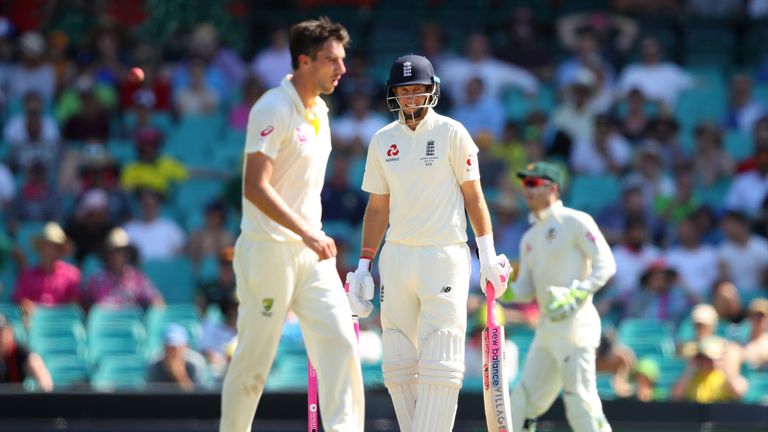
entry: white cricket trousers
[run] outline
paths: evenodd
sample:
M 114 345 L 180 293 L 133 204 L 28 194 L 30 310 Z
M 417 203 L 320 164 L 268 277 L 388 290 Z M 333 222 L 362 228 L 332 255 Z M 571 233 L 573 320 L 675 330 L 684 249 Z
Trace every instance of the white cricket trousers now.
M 595 363 L 596 349 L 592 347 L 577 347 L 566 341 L 549 341 L 552 347 L 542 343 L 537 335 L 532 344 L 525 361 L 521 379 L 513 392 L 511 400 L 514 432 L 522 431 L 523 423 L 527 418 L 534 419 L 545 413 L 550 407 L 562 390 L 567 420 L 574 432 L 610 432 L 611 428 L 603 414 L 602 405 L 597 392 Z
M 220 425 L 220 432 L 250 432 L 255 413 L 274 359 L 287 313 L 290 308 L 298 317 L 308 355 L 317 371 L 319 405 L 324 430 L 338 432 L 361 432 L 364 427 L 364 390 L 357 344 L 349 304 L 332 258 L 318 262 L 318 256 L 301 242 L 257 241 L 241 235 L 236 244 L 233 264 L 236 275 L 237 294 L 240 302 L 238 321 L 238 344 L 225 378 L 222 391 L 222 415 Z M 296 406 L 295 410 L 306 411 L 306 406 Z
M 464 377 L 464 340 L 466 329 L 466 305 L 469 287 L 470 267 L 469 249 L 465 243 L 441 246 L 410 246 L 387 242 L 382 250 L 379 262 L 381 285 L 380 291 L 383 352 L 382 370 L 385 384 L 390 394 L 401 432 L 448 432 L 452 430 L 457 406 L 458 394 Z
M 459 334 L 464 335 L 466 331 L 467 315 L 467 301 L 471 269 L 469 247 L 464 243 L 441 246 L 411 246 L 395 243 L 387 242 L 382 249 L 379 260 L 379 267 L 381 279 L 380 295 L 381 305 L 381 320 L 383 332 L 392 328 L 402 333 L 418 346 L 437 330 L 452 330 Z

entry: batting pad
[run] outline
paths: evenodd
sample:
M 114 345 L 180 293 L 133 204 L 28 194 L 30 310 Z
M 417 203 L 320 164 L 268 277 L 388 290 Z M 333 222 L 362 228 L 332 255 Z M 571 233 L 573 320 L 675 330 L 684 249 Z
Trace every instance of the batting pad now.
M 419 372 L 416 410 L 414 416 L 413 430 L 422 432 L 447 432 L 453 429 L 459 391 L 462 384 L 464 373 L 464 336 L 449 330 L 440 330 L 429 337 L 421 348 L 419 363 Z
M 382 368 L 384 381 L 392 400 L 401 431 L 411 432 L 417 395 L 417 355 L 415 347 L 407 337 L 398 331 L 386 329 L 382 334 L 383 352 Z

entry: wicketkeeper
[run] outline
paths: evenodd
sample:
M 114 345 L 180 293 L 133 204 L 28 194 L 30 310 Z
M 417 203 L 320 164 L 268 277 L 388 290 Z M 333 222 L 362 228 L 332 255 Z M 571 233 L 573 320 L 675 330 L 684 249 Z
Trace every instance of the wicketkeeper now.
M 563 175 L 557 165 L 536 161 L 517 174 L 522 180 L 525 199 L 531 212 L 529 218 L 532 225 L 520 241 L 520 266 L 517 280 L 512 287 L 515 301 L 528 302 L 535 297 L 543 313 L 524 365 L 522 378 L 512 395 L 512 411 L 513 431 L 532 430 L 523 424 L 532 424 L 537 417 L 547 411 L 562 390 L 568 422 L 575 432 L 609 432 L 611 429 L 603 413 L 596 386 L 595 358 L 601 331 L 600 318 L 592 302 L 592 296 L 615 274 L 616 266 L 611 250 L 593 219 L 588 214 L 565 207 L 559 199 Z
M 402 431 L 452 431 L 459 392 L 464 377 L 464 349 L 466 325 L 466 306 L 471 270 L 467 242 L 465 208 L 475 233 L 480 251 L 482 287 L 488 279 L 495 287 L 497 297 L 504 292 L 510 267 L 506 257 L 496 255 L 492 237 L 490 217 L 481 188 L 477 159 L 478 148 L 464 127 L 459 123 L 434 111 L 440 92 L 440 82 L 430 62 L 422 56 L 407 55 L 397 59 L 391 67 L 387 88 L 387 105 L 398 119 L 377 132 L 370 143 L 362 188 L 370 194 L 363 225 L 362 255 L 358 268 L 350 278 L 350 304 L 359 316 L 367 316 L 371 312 L 374 283 L 370 275 L 370 265 L 389 225 L 379 262 L 381 278 L 381 319 L 383 331 L 383 375 Z

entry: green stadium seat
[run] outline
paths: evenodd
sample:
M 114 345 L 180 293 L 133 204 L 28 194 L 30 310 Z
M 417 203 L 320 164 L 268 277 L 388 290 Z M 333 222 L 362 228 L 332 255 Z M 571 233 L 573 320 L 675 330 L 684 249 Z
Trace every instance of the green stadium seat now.
M 82 309 L 78 304 L 68 304 L 53 306 L 37 306 L 31 316 L 30 327 L 34 329 L 38 323 L 49 323 L 57 324 L 63 322 L 67 323 L 72 322 L 77 322 L 82 323 L 84 314 Z
M 602 400 L 611 400 L 617 398 L 612 384 L 612 375 L 609 373 L 597 373 L 596 377 L 597 387 L 598 394 Z
M 94 254 L 88 254 L 84 259 L 80 267 L 83 281 L 86 281 L 93 275 L 104 268 L 103 262 L 99 257 Z
M 749 157 L 752 156 L 754 147 L 751 133 L 746 133 L 738 131 L 731 131 L 726 134 L 724 140 L 724 148 L 728 154 L 732 157 L 734 161 L 740 161 Z
M 122 306 L 116 307 L 112 306 L 94 305 L 89 311 L 86 321 L 86 325 L 89 333 L 102 326 L 108 324 L 131 324 L 135 322 L 142 323 L 144 313 L 142 309 L 138 306 L 133 305 L 129 306 Z
M 675 383 L 682 375 L 687 365 L 686 359 L 676 357 L 672 358 L 669 358 L 661 356 L 653 357 L 659 366 L 659 377 L 656 385 L 663 394 L 668 395 L 671 391 Z
M 13 303 L 8 303 L 2 302 L 0 305 L 0 314 L 4 315 L 6 318 L 12 322 L 21 322 L 22 318 L 22 314 L 17 304 Z
M 620 341 L 630 338 L 652 336 L 672 337 L 672 325 L 668 322 L 659 321 L 650 319 L 632 318 L 626 318 L 620 323 L 618 336 Z
M 516 89 L 508 89 L 503 97 L 507 118 L 518 121 L 525 119 L 530 112 L 538 111 L 551 112 L 555 106 L 556 100 L 556 96 L 554 88 L 548 85 L 542 84 L 539 88 L 538 94 L 532 95 L 527 95 Z
M 37 265 L 39 258 L 33 244 L 33 238 L 42 231 L 44 224 L 43 222 L 22 222 L 19 226 L 16 235 L 16 243 L 27 260 L 27 265 L 32 266 Z
M 306 354 L 282 354 L 276 358 L 276 361 L 265 384 L 265 390 L 270 391 L 305 390 L 307 387 L 307 372 L 308 362 Z
M 746 377 L 749 383 L 749 388 L 747 393 L 744 398 L 744 402 L 757 403 L 765 405 L 768 404 L 768 371 L 756 371 L 748 374 Z
M 79 321 L 51 321 L 37 320 L 30 326 L 28 335 L 29 343 L 31 350 L 38 353 L 45 358 L 49 356 L 64 355 L 78 356 L 84 359 L 86 352 L 86 333 L 84 325 Z
M 6 302 L 11 300 L 14 290 L 15 290 L 16 274 L 14 266 L 6 265 L 0 270 L 0 302 Z
M 147 334 L 146 349 L 146 357 L 151 360 L 156 357 L 162 352 L 164 332 L 168 324 L 175 323 L 183 326 L 187 330 L 190 339 L 189 346 L 196 349 L 200 336 L 201 328 L 201 319 L 197 306 L 191 303 L 180 303 L 178 304 L 168 304 L 163 307 L 150 307 L 145 315 L 145 326 Z
M 383 375 L 380 362 L 372 363 L 368 363 L 364 362 L 362 365 L 362 371 L 364 383 L 365 387 L 370 388 L 383 388 L 384 384 Z
M 142 264 L 142 268 L 151 281 L 153 281 L 163 295 L 166 303 L 185 303 L 193 301 L 195 288 L 192 265 L 189 259 L 183 256 L 159 260 L 150 260 L 146 261 Z
M 653 320 L 628 318 L 621 322 L 618 331 L 618 338 L 620 342 L 632 348 L 638 358 L 646 356 L 656 356 L 673 357 L 675 349 L 672 328 L 670 323 Z
M 100 391 L 131 390 L 143 390 L 146 384 L 147 366 L 144 358 L 139 356 L 115 356 L 105 358 L 101 361 L 98 368 L 94 373 L 91 379 L 91 385 L 95 390 Z
M 569 205 L 574 208 L 592 214 L 596 214 L 605 208 L 619 201 L 621 192 L 621 186 L 620 182 L 616 177 L 605 175 L 574 175 L 571 179 L 571 183 L 567 193 Z
M 185 214 L 191 212 L 195 212 L 202 213 L 205 206 L 221 196 L 223 187 L 221 180 L 213 179 L 190 179 L 176 186 L 172 199 L 173 206 L 179 214 Z
M 53 355 L 44 358 L 45 363 L 51 375 L 54 385 L 54 389 L 58 389 L 76 386 L 83 386 L 88 384 L 90 374 L 86 363 L 80 356 L 64 355 Z
M 102 322 L 88 328 L 88 355 L 90 363 L 97 366 L 104 359 L 113 356 L 143 356 L 145 347 L 146 333 L 142 321 L 135 320 L 133 321 L 124 321 Z
M 174 128 L 166 141 L 165 150 L 168 154 L 176 158 L 185 163 L 198 161 L 198 157 L 208 158 L 212 157 L 216 144 L 219 140 L 224 129 L 224 117 L 220 114 L 212 114 L 208 115 L 192 115 L 184 117 L 180 119 L 178 125 Z

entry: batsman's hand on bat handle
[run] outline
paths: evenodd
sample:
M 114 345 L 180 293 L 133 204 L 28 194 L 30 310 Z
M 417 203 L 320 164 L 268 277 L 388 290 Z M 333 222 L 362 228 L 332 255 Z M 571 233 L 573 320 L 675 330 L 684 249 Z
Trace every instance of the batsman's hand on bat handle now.
M 562 287 L 550 286 L 548 289 L 552 299 L 547 307 L 546 313 L 551 321 L 559 321 L 564 319 L 576 312 L 592 293 L 587 284 L 581 281 L 574 280 L 570 287 Z
M 347 273 L 346 278 L 346 283 L 349 288 L 347 295 L 351 310 L 356 315 L 361 318 L 368 317 L 373 310 L 373 306 L 371 300 L 374 294 L 375 285 L 370 272 L 371 259 L 361 258 L 356 271 Z
M 318 255 L 320 261 L 335 257 L 337 253 L 335 242 L 332 238 L 328 236 L 322 231 L 316 230 L 318 231 L 308 231 L 301 237 L 304 244 Z
M 478 249 L 478 257 L 480 261 L 481 285 L 481 289 L 486 293 L 485 287 L 488 282 L 492 283 L 495 289 L 494 298 L 498 298 L 506 291 L 512 268 L 510 263 L 505 255 L 496 255 L 492 234 L 488 234 L 476 238 Z

